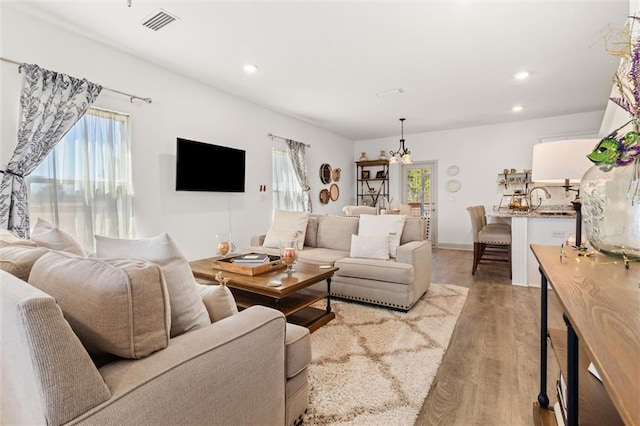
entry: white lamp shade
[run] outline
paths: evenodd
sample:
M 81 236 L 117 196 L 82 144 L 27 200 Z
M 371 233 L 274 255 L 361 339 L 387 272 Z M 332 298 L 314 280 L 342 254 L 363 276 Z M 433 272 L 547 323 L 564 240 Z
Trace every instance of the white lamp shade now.
M 568 179 L 570 184 L 574 184 L 579 183 L 585 173 L 593 164 L 585 155 L 590 154 L 600 141 L 599 139 L 575 139 L 541 143 L 534 145 L 533 149 L 532 172 L 532 181 L 535 182 L 552 184 L 557 183 L 564 183 Z

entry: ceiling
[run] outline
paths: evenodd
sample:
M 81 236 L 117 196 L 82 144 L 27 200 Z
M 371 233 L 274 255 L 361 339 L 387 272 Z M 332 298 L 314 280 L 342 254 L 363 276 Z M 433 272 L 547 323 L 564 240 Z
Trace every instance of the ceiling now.
M 97 1 L 53 1 L 35 2 L 18 0 L 10 6 L 34 14 L 74 31 L 249 101 L 311 123 L 356 141 L 400 134 L 399 117 L 406 117 L 405 134 L 523 120 L 604 109 L 611 89 L 611 78 L 619 61 L 606 53 L 603 37 L 611 27 L 622 28 L 629 10 L 629 1 L 497 1 L 327 2 L 317 1 L 243 2 L 188 1 L 158 2 L 133 0 L 130 8 L 125 0 Z M 161 8 L 180 19 L 155 32 L 142 26 L 142 22 Z M 512 76 L 523 69 L 531 73 L 526 81 L 517 81 Z M 245 64 L 256 64 L 259 70 L 250 76 L 242 71 Z M 406 93 L 379 97 L 375 94 L 401 88 Z M 525 106 L 520 114 L 510 111 L 515 104 Z

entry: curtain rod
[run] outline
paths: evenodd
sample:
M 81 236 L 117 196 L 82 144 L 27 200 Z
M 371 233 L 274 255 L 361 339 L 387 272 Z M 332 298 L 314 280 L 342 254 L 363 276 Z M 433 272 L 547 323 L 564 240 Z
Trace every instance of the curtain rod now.
M 124 92 L 109 88 L 103 86 L 102 89 L 126 96 L 130 98 L 130 102 L 133 102 L 134 99 L 137 99 L 143 101 L 148 104 L 152 104 L 152 99 L 148 97 L 144 98 L 136 95 L 129 94 Z M 21 72 L 22 68 L 25 64 L 17 61 L 2 57 L 0 57 L 1 61 L 14 64 L 19 66 L 18 72 Z
M 268 137 L 269 137 L 273 140 L 274 138 L 278 138 L 284 140 L 292 140 L 287 138 L 285 138 L 277 135 L 271 134 L 273 133 L 268 133 Z M 310 148 L 312 146 L 308 144 L 303 144 L 306 146 Z M 301 143 L 303 142 L 293 141 L 296 142 Z

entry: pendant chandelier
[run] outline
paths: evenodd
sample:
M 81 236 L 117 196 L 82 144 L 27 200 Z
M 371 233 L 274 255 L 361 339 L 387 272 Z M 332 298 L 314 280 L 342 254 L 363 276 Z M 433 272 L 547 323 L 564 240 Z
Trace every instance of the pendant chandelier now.
M 410 151 L 404 146 L 405 139 L 403 133 L 403 126 L 405 118 L 400 118 L 401 126 L 401 133 L 400 146 L 398 151 L 390 151 L 391 156 L 389 162 L 391 164 L 401 163 L 406 164 L 412 164 L 413 162 Z

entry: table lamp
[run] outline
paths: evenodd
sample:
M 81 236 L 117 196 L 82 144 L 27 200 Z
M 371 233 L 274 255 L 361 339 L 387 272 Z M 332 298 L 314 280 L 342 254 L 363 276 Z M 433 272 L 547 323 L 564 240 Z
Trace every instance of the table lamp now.
M 564 187 L 566 192 L 576 191 L 576 198 L 571 202 L 576 212 L 576 238 L 575 242 L 576 248 L 581 246 L 582 221 L 581 206 L 578 189 L 572 188 L 572 185 L 579 184 L 586 171 L 593 165 L 586 155 L 593 151 L 600 141 L 599 139 L 575 139 L 541 143 L 533 146 L 532 179 L 533 183 L 559 184 Z

